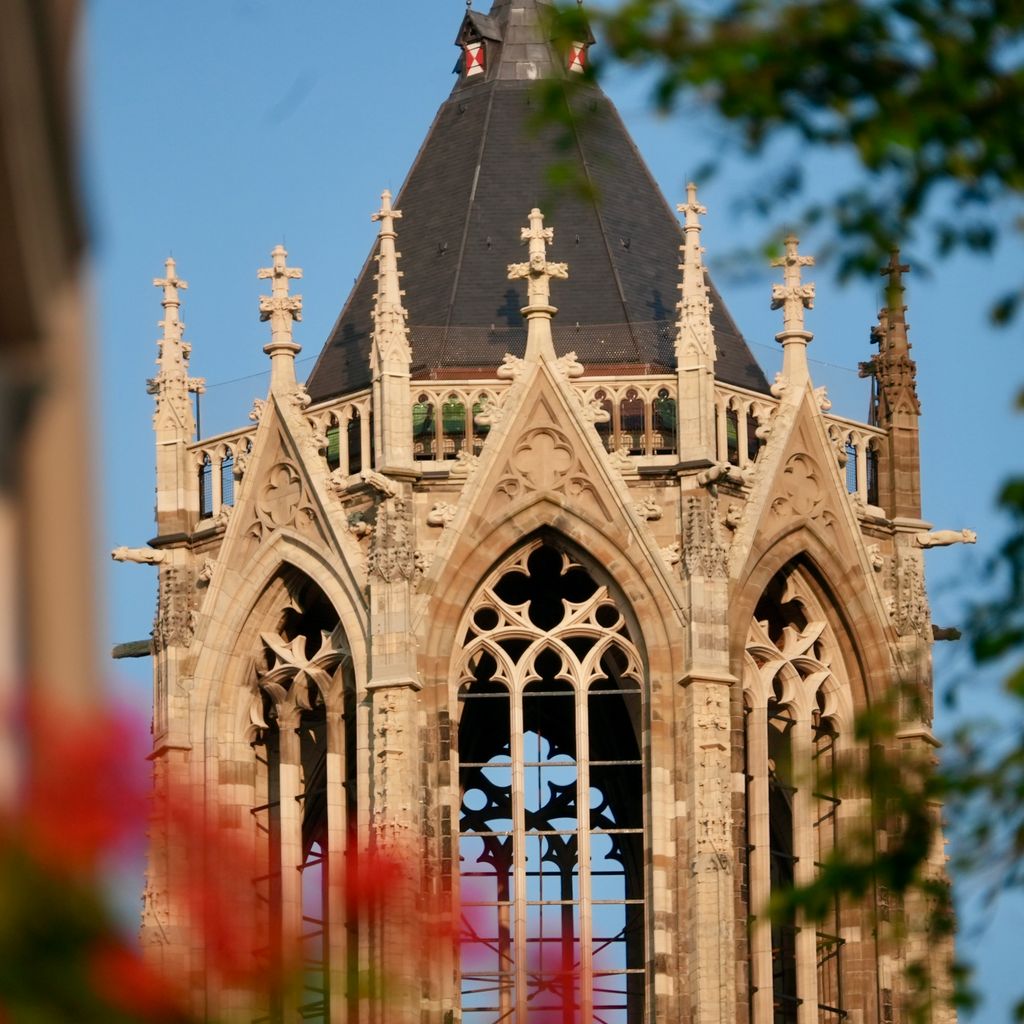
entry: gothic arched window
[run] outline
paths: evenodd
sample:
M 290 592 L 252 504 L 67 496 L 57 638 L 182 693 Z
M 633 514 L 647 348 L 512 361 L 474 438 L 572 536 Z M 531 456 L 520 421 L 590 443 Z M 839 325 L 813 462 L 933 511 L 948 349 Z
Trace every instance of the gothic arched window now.
M 250 712 L 253 746 L 258 767 L 253 821 L 266 842 L 267 870 L 253 881 L 258 904 L 265 916 L 258 926 L 255 947 L 269 979 L 280 979 L 282 964 L 298 953 L 304 965 L 301 991 L 270 991 L 269 1021 L 300 1019 L 325 1022 L 330 1019 L 328 924 L 329 913 L 328 830 L 345 835 L 345 823 L 354 819 L 353 763 L 354 737 L 350 735 L 354 695 L 348 670 L 350 662 L 336 611 L 316 584 L 292 569 L 284 578 L 288 600 L 270 629 L 260 633 L 261 650 L 255 665 Z M 343 794 L 328 799 L 328 753 L 339 755 Z M 346 727 L 329 734 L 328 715 L 336 722 L 344 718 Z M 346 993 L 335 993 L 333 999 L 343 1002 Z M 329 821 L 329 815 L 339 813 L 342 818 Z
M 744 680 L 747 795 L 748 888 L 751 917 L 751 999 L 753 1024 L 802 1024 L 806 1021 L 837 1022 L 847 1017 L 843 994 L 843 945 L 839 899 L 819 921 L 810 921 L 797 914 L 785 919 L 768 917 L 767 906 L 773 892 L 811 883 L 819 866 L 839 844 L 841 807 L 836 760 L 852 715 L 851 694 L 838 645 L 820 600 L 799 569 L 791 567 L 775 577 L 758 604 L 748 634 Z
M 645 962 L 643 720 L 643 662 L 615 598 L 567 553 L 550 542 L 536 540 L 495 571 L 473 599 L 464 630 L 459 682 L 460 876 L 462 931 L 460 948 L 461 1018 L 465 1024 L 488 1024 L 511 1020 L 564 1024 L 583 1020 L 632 1024 L 643 1020 Z

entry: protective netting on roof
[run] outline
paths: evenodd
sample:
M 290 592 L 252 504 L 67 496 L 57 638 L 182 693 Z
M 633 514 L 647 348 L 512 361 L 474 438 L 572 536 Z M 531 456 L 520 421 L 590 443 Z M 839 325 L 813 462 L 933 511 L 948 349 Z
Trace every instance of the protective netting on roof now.
M 629 324 L 566 324 L 553 322 L 554 349 L 560 355 L 573 351 L 586 368 L 625 366 L 633 367 L 635 371 L 659 372 L 674 369 L 676 325 L 670 321 L 652 321 Z M 416 325 L 409 328 L 412 351 L 412 371 L 414 376 L 443 376 L 446 368 L 487 368 L 492 374 L 506 353 L 521 357 L 525 353 L 527 330 L 525 320 L 521 325 L 481 327 Z

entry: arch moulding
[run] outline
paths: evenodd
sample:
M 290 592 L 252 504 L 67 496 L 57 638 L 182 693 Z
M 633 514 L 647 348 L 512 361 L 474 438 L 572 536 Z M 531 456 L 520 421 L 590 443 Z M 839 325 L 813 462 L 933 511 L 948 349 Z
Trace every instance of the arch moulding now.
M 458 646 L 457 632 L 464 613 L 477 590 L 495 566 L 534 535 L 546 531 L 568 543 L 588 563 L 612 581 L 633 621 L 645 656 L 651 680 L 678 681 L 684 673 L 685 624 L 678 596 L 662 583 L 662 573 L 651 571 L 650 558 L 658 556 L 652 552 L 641 560 L 638 539 L 625 529 L 613 533 L 597 526 L 579 514 L 542 496 L 489 529 L 479 521 L 467 526 L 443 562 L 443 572 L 432 579 L 420 660 L 423 680 L 446 684 L 451 670 L 452 653 Z
M 256 654 L 255 645 L 250 653 L 242 650 L 255 634 L 250 622 L 263 594 L 283 569 L 293 568 L 307 577 L 321 589 L 336 611 L 351 654 L 353 671 L 357 680 L 365 680 L 367 672 L 366 617 L 363 601 L 323 552 L 303 538 L 284 530 L 278 530 L 243 574 L 235 571 L 232 586 L 218 587 L 213 604 L 203 609 L 204 629 L 196 641 L 202 645 L 194 673 L 193 709 L 205 717 L 205 740 L 210 750 L 215 750 L 223 714 L 234 715 L 239 700 L 248 699 L 240 682 L 241 663 L 247 654 Z

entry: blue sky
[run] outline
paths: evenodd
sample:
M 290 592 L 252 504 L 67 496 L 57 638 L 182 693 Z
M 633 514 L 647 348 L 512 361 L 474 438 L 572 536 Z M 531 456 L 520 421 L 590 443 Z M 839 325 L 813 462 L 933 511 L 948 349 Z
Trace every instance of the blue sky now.
M 288 246 L 290 263 L 304 268 L 300 374 L 309 369 L 374 241 L 371 219 L 383 187 L 397 192 L 437 108 L 451 88 L 455 33 L 465 8 L 462 0 L 375 0 L 373 4 L 339 0 L 178 0 L 173 4 L 118 0 L 92 0 L 85 11 L 83 137 L 87 208 L 91 224 L 98 360 L 95 375 L 102 567 L 108 643 L 148 637 L 156 597 L 152 568 L 108 563 L 105 555 L 114 544 L 142 545 L 154 533 L 152 407 L 144 382 L 154 371 L 160 294 L 150 284 L 171 252 L 189 285 L 183 310 L 196 373 L 209 381 L 203 405 L 204 434 L 244 424 L 252 399 L 265 393 L 267 327 L 258 321 L 256 272 L 278 241 Z M 992 507 L 998 484 L 1019 463 L 1024 423 L 1010 408 L 1023 379 L 1021 323 L 1006 331 L 988 327 L 985 309 L 1001 290 L 1020 284 L 1024 253 L 1021 243 L 1005 244 L 990 258 L 959 258 L 909 276 L 908 311 L 922 403 L 922 471 L 925 517 L 939 528 L 975 528 L 980 542 L 928 553 L 934 620 L 943 626 L 962 623 L 964 600 L 979 589 L 979 570 L 1004 530 Z M 768 226 L 735 211 L 745 189 L 771 167 L 736 160 L 699 195 L 708 208 L 703 239 L 716 284 L 763 366 L 775 370 L 780 316 L 768 307 L 773 271 L 754 267 L 739 275 L 725 271 L 725 256 L 762 238 Z M 836 412 L 863 419 L 867 400 L 855 366 L 870 355 L 868 331 L 883 300 L 881 279 L 840 288 L 824 267 L 816 268 L 817 302 L 808 319 L 814 380 L 829 385 Z M 670 202 L 682 200 L 685 179 L 723 147 L 722 129 L 701 110 L 687 109 L 668 119 L 651 114 L 640 77 L 618 69 L 605 84 Z M 960 951 L 988 962 L 982 980 L 994 999 L 982 1019 L 999 1020 L 1007 994 L 1022 991 L 1017 938 L 1024 928 L 1024 905 L 1019 901 L 994 913 L 965 914 Z M 110 663 L 111 684 L 134 706 L 149 709 L 149 662 Z M 842 158 L 808 156 L 814 189 L 848 173 Z M 970 668 L 951 645 L 939 645 L 939 678 L 964 677 Z M 990 710 L 992 681 L 970 676 L 967 705 Z M 519 240 L 508 239 L 511 260 Z M 952 721 L 940 711 L 940 730 Z

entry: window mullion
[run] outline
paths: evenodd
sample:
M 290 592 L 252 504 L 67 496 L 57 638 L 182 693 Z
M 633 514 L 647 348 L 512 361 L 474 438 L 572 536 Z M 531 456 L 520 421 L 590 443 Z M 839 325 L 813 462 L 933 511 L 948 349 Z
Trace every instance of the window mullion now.
M 512 797 L 514 889 L 513 897 L 514 915 L 514 931 L 512 943 L 515 978 L 516 1021 L 527 1022 L 528 1004 L 527 946 L 526 942 L 527 920 L 527 895 L 525 823 L 525 800 L 524 735 L 521 680 L 515 680 L 512 691 L 511 708 Z
M 804 888 L 813 883 L 816 871 L 815 866 L 814 801 L 812 770 L 813 740 L 811 716 L 801 709 L 794 723 L 792 735 L 792 751 L 796 789 L 794 796 L 793 828 L 794 836 L 793 851 L 795 856 L 794 881 L 797 888 Z M 814 923 L 808 920 L 806 912 L 801 909 L 797 913 L 796 958 L 797 964 L 797 994 L 800 1000 L 797 1017 L 798 1024 L 818 1024 L 817 972 L 817 941 Z
M 747 760 L 750 776 L 748 783 L 749 882 L 748 887 L 749 911 L 752 917 L 751 938 L 752 984 L 755 990 L 753 997 L 753 1019 L 756 1024 L 769 1024 L 773 1015 L 772 943 L 771 922 L 767 909 L 771 891 L 771 870 L 767 732 L 768 728 L 767 706 L 760 703 L 750 709 L 747 721 Z
M 574 688 L 576 708 L 577 752 L 577 839 L 579 882 L 580 916 L 580 1021 L 593 1021 L 593 934 L 591 874 L 589 744 L 588 699 L 586 691 L 578 682 Z

